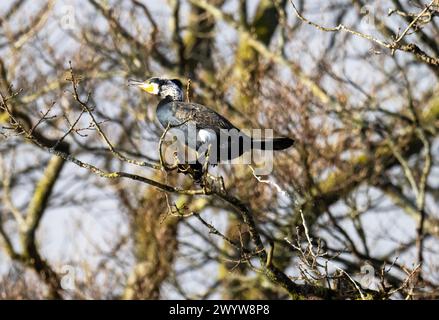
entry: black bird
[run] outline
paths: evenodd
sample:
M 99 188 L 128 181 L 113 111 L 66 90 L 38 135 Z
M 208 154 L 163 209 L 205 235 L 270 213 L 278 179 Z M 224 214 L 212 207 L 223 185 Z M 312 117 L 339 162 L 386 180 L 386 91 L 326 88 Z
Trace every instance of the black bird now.
M 283 150 L 289 148 L 294 144 L 294 140 L 286 137 L 282 137 L 270 139 L 254 139 L 245 134 L 236 127 L 228 120 L 216 112 L 203 105 L 195 103 L 183 101 L 183 86 L 180 80 L 154 77 L 144 81 L 138 81 L 130 80 L 130 84 L 138 87 L 150 94 L 156 95 L 161 97 L 161 101 L 158 103 L 156 113 L 159 121 L 164 128 L 171 127 L 177 127 L 184 132 L 185 140 L 185 144 L 194 147 L 198 150 L 203 145 L 210 144 L 217 147 L 211 150 L 209 154 L 209 163 L 216 164 L 222 160 L 230 160 L 241 156 L 244 152 L 252 149 L 267 150 Z M 192 137 L 189 133 L 189 128 L 191 124 L 197 131 Z M 196 141 L 189 139 L 194 137 Z

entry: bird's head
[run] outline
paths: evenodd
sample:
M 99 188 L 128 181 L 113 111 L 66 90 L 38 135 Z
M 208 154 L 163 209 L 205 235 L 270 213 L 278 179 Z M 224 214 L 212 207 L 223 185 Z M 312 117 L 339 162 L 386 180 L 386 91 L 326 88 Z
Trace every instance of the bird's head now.
M 130 80 L 129 84 L 133 85 L 138 87 L 144 91 L 150 94 L 161 96 L 162 98 L 166 98 L 167 96 L 171 97 L 175 101 L 183 101 L 183 86 L 181 81 L 177 79 L 170 79 L 154 77 L 144 81 Z

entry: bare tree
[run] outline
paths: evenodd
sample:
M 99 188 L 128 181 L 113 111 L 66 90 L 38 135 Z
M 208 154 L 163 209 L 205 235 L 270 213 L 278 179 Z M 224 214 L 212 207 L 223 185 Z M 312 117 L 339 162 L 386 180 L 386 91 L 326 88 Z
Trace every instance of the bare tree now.
M 8 271 L 1 275 L 0 296 L 14 298 L 64 298 L 153 299 L 179 297 L 187 298 L 334 299 L 416 299 L 437 298 L 438 243 L 439 231 L 437 170 L 439 97 L 437 88 L 439 48 L 437 44 L 439 3 L 435 1 L 342 1 L 335 4 L 326 1 L 278 0 L 240 1 L 171 0 L 161 7 L 145 1 L 86 1 L 80 6 L 56 6 L 52 0 L 34 7 L 29 1 L 19 0 L 0 6 L 0 130 L 1 179 L 0 226 L 1 264 Z M 163 74 L 180 78 L 187 84 L 187 98 L 215 109 L 241 128 L 272 128 L 277 134 L 294 137 L 295 148 L 275 155 L 273 172 L 268 176 L 257 176 L 250 165 L 221 165 L 205 174 L 210 183 L 200 186 L 178 167 L 165 166 L 159 153 L 164 131 L 155 121 L 154 100 L 126 86 L 128 78 L 141 79 Z M 21 16 L 27 17 L 25 25 L 17 23 Z

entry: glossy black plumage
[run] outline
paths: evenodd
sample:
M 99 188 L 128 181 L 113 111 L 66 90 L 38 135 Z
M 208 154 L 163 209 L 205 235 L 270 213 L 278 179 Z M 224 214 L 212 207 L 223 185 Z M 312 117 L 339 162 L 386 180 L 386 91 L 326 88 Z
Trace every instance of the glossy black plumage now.
M 211 109 L 203 105 L 195 103 L 183 101 L 183 92 L 182 83 L 176 79 L 151 78 L 145 82 L 136 82 L 134 83 L 150 93 L 162 96 L 162 98 L 157 107 L 156 113 L 159 121 L 164 128 L 170 127 L 179 129 L 184 134 L 185 144 L 198 149 L 207 143 L 217 147 L 212 150 L 209 159 L 215 163 L 220 161 L 233 159 L 252 149 L 269 150 L 283 150 L 290 147 L 294 144 L 294 140 L 284 137 L 271 139 L 259 140 L 253 139 L 242 132 L 227 119 Z M 191 136 L 189 132 L 191 127 L 195 129 L 195 137 Z M 191 139 L 196 138 L 196 143 Z
M 209 129 L 219 133 L 220 128 L 229 130 L 234 129 L 239 130 L 228 120 L 216 112 L 200 104 L 172 100 L 169 96 L 162 100 L 161 100 L 157 107 L 157 116 L 162 126 L 166 127 L 169 122 L 171 126 L 178 126 L 190 121 L 194 122 L 199 129 Z

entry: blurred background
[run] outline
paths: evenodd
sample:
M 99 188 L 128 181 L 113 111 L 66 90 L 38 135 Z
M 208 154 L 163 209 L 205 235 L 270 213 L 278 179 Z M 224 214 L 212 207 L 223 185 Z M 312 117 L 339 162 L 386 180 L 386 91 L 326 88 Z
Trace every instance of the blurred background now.
M 51 1 L 7 0 L 0 3 L 0 91 L 7 100 L 11 112 L 44 146 L 53 147 L 104 170 L 130 172 L 181 188 L 195 188 L 189 176 L 128 164 L 109 151 L 88 115 L 73 97 L 69 60 L 78 79 L 78 95 L 92 107 L 93 114 L 113 146 L 131 160 L 158 162 L 158 142 L 163 131 L 155 117 L 156 98 L 127 86 L 128 79 L 143 79 L 162 75 L 181 79 L 185 86 L 190 82 L 189 100 L 209 106 L 242 128 L 271 128 L 278 135 L 295 138 L 296 146 L 275 155 L 273 172 L 259 181 L 246 165 L 220 165 L 210 171 L 223 177 L 226 190 L 250 207 L 266 251 L 272 254 L 272 262 L 297 284 L 328 288 L 341 298 L 370 298 L 417 299 L 439 298 L 439 134 L 439 3 L 435 1 L 293 0 L 299 13 L 320 26 L 312 26 L 299 19 L 290 0 L 129 0 L 119 1 L 81 0 Z M 73 299 L 289 299 L 288 291 L 268 279 L 254 257 L 245 257 L 243 248 L 254 249 L 248 226 L 226 200 L 213 196 L 168 194 L 147 184 L 127 179 L 106 179 L 61 158 L 36 145 L 11 122 L 11 116 L 3 107 L 0 112 L 0 299 Z M 370 39 L 340 29 L 331 33 L 318 27 L 335 27 L 341 23 Z M 189 214 L 175 215 L 174 205 Z M 300 298 L 315 298 L 304 293 Z

